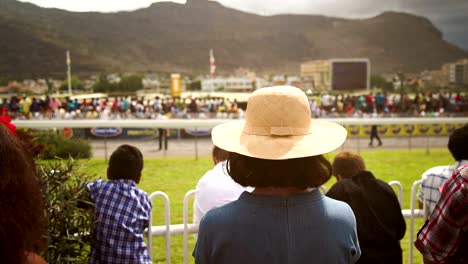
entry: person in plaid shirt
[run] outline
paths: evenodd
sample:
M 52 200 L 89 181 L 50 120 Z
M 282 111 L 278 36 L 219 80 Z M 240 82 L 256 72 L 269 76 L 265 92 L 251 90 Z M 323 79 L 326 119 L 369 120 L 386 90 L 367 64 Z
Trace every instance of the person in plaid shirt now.
M 468 124 L 453 131 L 449 139 L 448 148 L 452 156 L 456 161 L 456 163 L 451 165 L 434 167 L 423 173 L 421 187 L 417 196 L 422 206 L 423 202 L 426 206 L 427 217 L 430 215 L 440 198 L 439 188 L 447 181 L 456 169 L 468 164 Z
M 108 181 L 98 180 L 94 182 L 86 184 L 88 190 L 91 198 L 94 203 L 94 216 L 93 241 L 90 259 L 90 263 L 110 263 L 114 264 L 121 263 L 129 264 L 134 263 L 151 263 L 151 259 L 148 253 L 147 247 L 143 238 L 143 231 L 148 225 L 152 206 L 147 194 L 135 185 L 140 181 L 143 165 L 143 158 L 141 152 L 135 147 L 128 145 L 122 145 L 115 151 L 111 155 L 107 172 Z
M 441 198 L 437 204 L 429 219 L 418 233 L 415 243 L 416 248 L 421 252 L 424 258 L 424 263 L 455 263 L 464 264 L 468 263 L 468 164 L 455 171 L 451 177 L 441 188 Z

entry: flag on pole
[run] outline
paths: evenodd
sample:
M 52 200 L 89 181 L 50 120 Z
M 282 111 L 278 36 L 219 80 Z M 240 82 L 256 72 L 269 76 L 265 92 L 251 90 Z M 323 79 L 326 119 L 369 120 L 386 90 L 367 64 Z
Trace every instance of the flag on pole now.
M 210 73 L 213 79 L 214 78 L 216 77 L 216 67 L 215 60 L 213 52 L 213 49 L 210 49 Z

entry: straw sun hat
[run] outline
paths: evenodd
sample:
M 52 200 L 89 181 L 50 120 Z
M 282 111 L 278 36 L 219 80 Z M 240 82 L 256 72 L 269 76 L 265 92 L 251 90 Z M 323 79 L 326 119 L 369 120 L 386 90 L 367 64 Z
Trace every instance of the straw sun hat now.
M 246 113 L 246 120 L 223 123 L 215 127 L 212 132 L 212 140 L 215 145 L 225 150 L 260 159 L 281 160 L 319 155 L 330 152 L 341 146 L 346 139 L 347 131 L 341 125 L 331 122 L 320 120 L 312 120 L 309 103 L 305 93 L 296 87 L 288 86 L 276 86 L 256 90 L 249 98 Z

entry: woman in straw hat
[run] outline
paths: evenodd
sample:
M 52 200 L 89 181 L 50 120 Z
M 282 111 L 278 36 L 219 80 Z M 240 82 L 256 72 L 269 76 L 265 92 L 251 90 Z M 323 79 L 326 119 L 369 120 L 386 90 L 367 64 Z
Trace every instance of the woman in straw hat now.
M 244 192 L 236 201 L 208 212 L 200 223 L 198 240 L 193 253 L 196 263 L 204 264 L 247 263 L 353 263 L 358 260 L 360 253 L 356 230 L 356 222 L 351 208 L 346 204 L 323 196 L 317 188 L 331 177 L 332 171 L 330 163 L 322 155 L 339 147 L 345 140 L 347 133 L 343 127 L 331 122 L 312 120 L 307 97 L 300 89 L 288 86 L 278 86 L 258 90 L 249 97 L 245 122 L 228 122 L 215 127 L 212 132 L 212 140 L 216 146 L 231 152 L 228 159 L 228 172 L 235 181 L 241 185 L 255 187 L 253 193 Z

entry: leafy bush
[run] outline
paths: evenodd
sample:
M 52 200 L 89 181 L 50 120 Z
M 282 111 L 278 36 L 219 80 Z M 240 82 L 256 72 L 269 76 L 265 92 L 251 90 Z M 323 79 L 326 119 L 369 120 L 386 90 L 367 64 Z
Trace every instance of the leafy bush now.
M 31 152 L 31 154 L 35 157 L 43 159 L 64 158 L 88 158 L 92 157 L 91 145 L 86 140 L 67 138 L 52 132 L 45 132 L 33 133 L 27 130 L 18 130 L 17 133 L 19 138 Z
M 41 189 L 45 203 L 49 222 L 48 231 L 48 250 L 43 257 L 50 263 L 88 263 L 89 259 L 91 238 L 90 234 L 92 229 L 92 216 L 90 210 L 93 205 L 85 188 L 84 183 L 90 181 L 91 177 L 81 173 L 80 166 L 82 166 L 71 158 L 67 160 L 56 160 L 43 165 L 38 165 L 38 174 L 40 181 Z
M 30 151 L 31 154 L 34 158 L 39 157 L 45 152 L 45 145 L 35 140 L 33 135 L 27 130 L 23 129 L 16 129 L 17 137 L 24 145 L 26 149 Z

